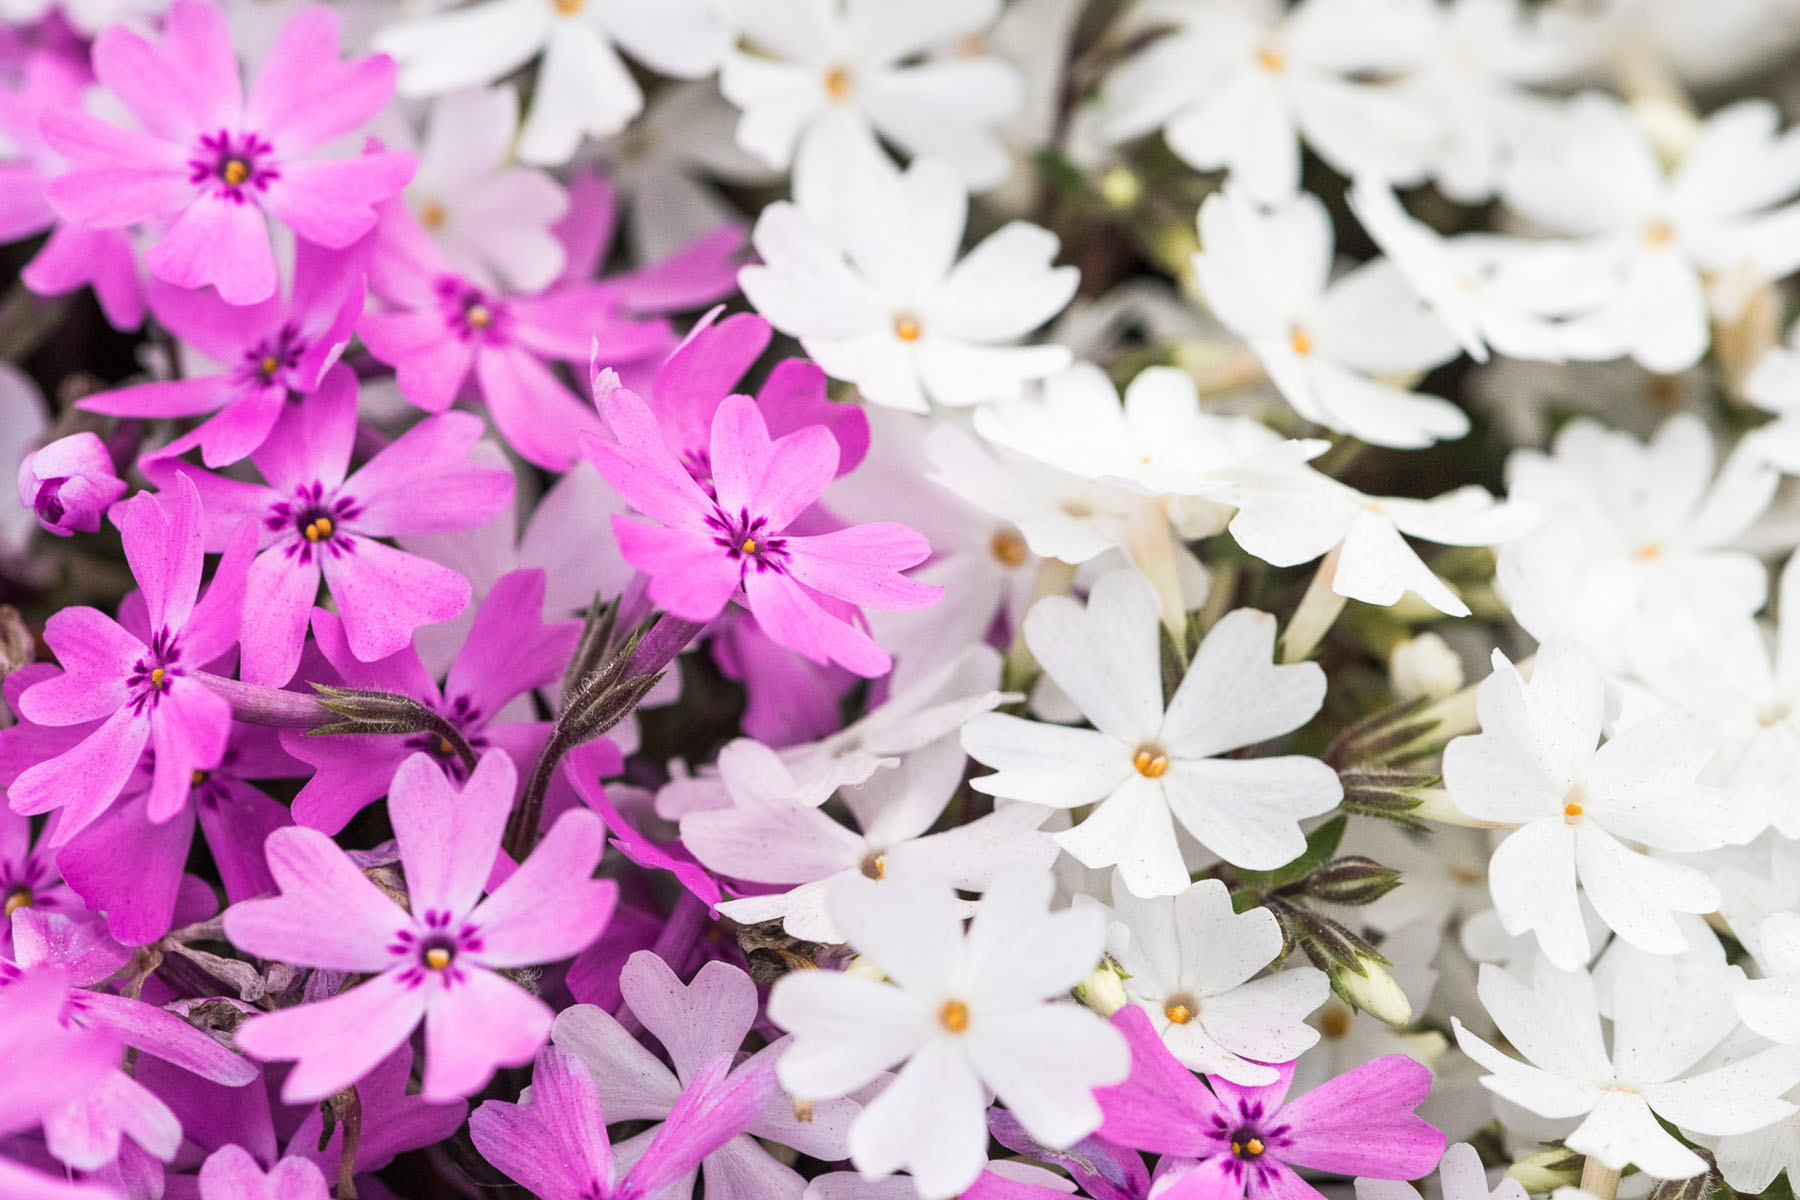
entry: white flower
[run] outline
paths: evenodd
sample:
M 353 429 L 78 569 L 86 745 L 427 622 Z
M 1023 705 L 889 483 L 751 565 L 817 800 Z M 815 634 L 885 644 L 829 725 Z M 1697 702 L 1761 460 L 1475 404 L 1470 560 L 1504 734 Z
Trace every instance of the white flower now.
M 1349 194 L 1350 205 L 1365 229 L 1472 357 L 1487 362 L 1490 350 L 1517 358 L 1560 362 L 1569 357 L 1611 357 L 1611 346 L 1584 332 L 1585 326 L 1559 324 L 1555 318 L 1596 308 L 1612 297 L 1613 285 L 1603 274 L 1591 270 L 1590 256 L 1557 241 L 1532 242 L 1490 234 L 1468 234 L 1448 239 L 1408 215 L 1387 184 L 1359 181 Z
M 1548 959 L 1566 971 L 1586 963 L 1592 952 L 1577 900 L 1577 882 L 1607 925 L 1627 941 L 1653 953 L 1674 954 L 1688 945 L 1672 914 L 1712 912 L 1721 901 L 1718 889 L 1697 869 L 1635 852 L 1628 842 L 1681 853 L 1715 848 L 1732 841 L 1743 821 L 1728 796 L 1694 782 L 1716 750 L 1717 739 L 1708 725 L 1680 712 L 1644 718 L 1597 748 L 1606 712 L 1605 680 L 1592 655 L 1571 643 L 1549 643 L 1538 652 L 1529 684 L 1498 650 L 1493 673 L 1477 692 L 1482 733 L 1454 739 L 1444 752 L 1443 775 L 1452 800 L 1462 812 L 1479 820 L 1519 827 L 1496 849 L 1489 866 L 1490 888 L 1502 923 L 1510 934 L 1533 931 Z
M 1246 551 L 1276 566 L 1294 566 L 1333 552 L 1336 556 L 1329 585 L 1337 595 L 1381 606 L 1395 605 L 1409 590 L 1441 612 L 1466 617 L 1470 609 L 1417 555 L 1402 534 L 1446 545 L 1493 545 L 1507 542 L 1537 527 L 1543 516 L 1532 506 L 1498 501 L 1479 486 L 1469 485 L 1429 500 L 1367 496 L 1307 467 L 1282 471 L 1241 471 L 1219 495 L 1240 509 L 1230 522 L 1231 534 Z
M 1442 1200 L 1528 1200 L 1523 1184 L 1505 1175 L 1490 1192 L 1487 1173 L 1483 1167 L 1479 1153 L 1469 1143 L 1459 1143 L 1448 1148 L 1441 1159 L 1438 1170 Z M 1357 1178 L 1354 1183 L 1355 1200 L 1418 1200 L 1418 1192 L 1407 1182 L 1381 1179 Z
M 1696 363 L 1708 347 L 1710 314 L 1703 274 L 1764 282 L 1787 275 L 1800 265 L 1800 206 L 1769 211 L 1800 188 L 1800 134 L 1778 134 L 1780 113 L 1768 100 L 1743 101 L 1717 112 L 1700 127 L 1676 167 L 1666 173 L 1647 130 L 1622 103 L 1608 96 L 1588 93 L 1570 102 L 1557 135 L 1523 142 L 1509 169 L 1503 192 L 1507 203 L 1550 231 L 1583 237 L 1595 254 L 1595 269 L 1613 276 L 1617 297 L 1591 319 L 1597 331 L 1611 337 L 1617 349 L 1657 373 L 1673 373 Z
M 41 392 L 31 378 L 11 363 L 0 364 L 0 478 L 9 481 L 16 479 L 21 462 L 38 444 L 48 422 L 47 412 Z M 23 554 L 38 526 L 35 513 L 19 501 L 16 487 L 0 488 L 0 561 L 9 561 Z
M 719 78 L 725 96 L 744 111 L 737 134 L 740 145 L 776 168 L 787 168 L 807 142 L 822 143 L 827 157 L 875 146 L 876 135 L 912 155 L 943 158 L 970 188 L 984 190 L 1005 180 L 1013 161 L 995 128 L 1019 109 L 1024 89 L 1016 69 L 988 54 L 945 60 L 919 57 L 931 48 L 984 33 L 1001 14 L 1001 0 L 737 0 L 730 13 L 736 34 L 749 46 L 728 53 Z
M 783 1086 L 799 1097 L 845 1096 L 899 1065 L 897 1078 L 865 1107 L 850 1131 L 851 1161 L 867 1177 L 907 1168 L 926 1200 L 953 1196 L 972 1183 L 986 1162 L 988 1089 L 992 1089 L 1033 1137 L 1065 1148 L 1100 1126 L 1101 1113 L 1091 1089 L 1122 1081 L 1131 1060 L 1123 1038 L 1096 1014 L 1062 997 L 1094 966 L 1102 951 L 1104 919 L 1096 908 L 1047 912 L 1054 882 L 1042 871 L 1009 875 L 990 886 L 965 937 L 956 893 L 943 880 L 915 868 L 880 884 L 858 877 L 840 881 L 827 896 L 828 913 L 859 951 L 873 959 L 892 982 L 881 983 L 828 971 L 793 972 L 778 980 L 769 998 L 769 1017 L 795 1037 L 776 1067 Z
M 417 98 L 484 84 L 505 76 L 541 54 L 530 113 L 518 140 L 517 153 L 526 162 L 555 165 L 570 160 L 584 136 L 605 137 L 620 131 L 643 107 L 643 93 L 617 52 L 620 47 L 657 72 L 695 79 L 717 68 L 728 40 L 709 0 L 582 0 L 482 0 L 454 11 L 402 21 L 380 31 L 374 47 L 400 61 L 399 92 Z
M 1775 415 L 1778 419 L 1751 433 L 1763 454 L 1786 474 L 1800 474 L 1800 322 L 1789 329 L 1785 343 L 1768 349 L 1745 376 L 1741 388 L 1744 397 L 1757 407 Z
M 1263 200 L 1278 200 L 1296 191 L 1300 176 L 1300 136 L 1345 175 L 1368 174 L 1402 183 L 1420 182 L 1437 130 L 1437 120 L 1407 102 L 1397 89 L 1368 82 L 1370 76 L 1391 76 L 1410 68 L 1429 45 L 1432 5 L 1418 0 L 1307 0 L 1290 8 L 1279 0 L 1223 0 L 1202 4 L 1165 0 L 1147 6 L 1146 20 L 1166 19 L 1177 31 L 1154 42 L 1110 77 L 1102 95 L 1101 132 L 1116 142 L 1162 127 L 1172 150 L 1200 170 L 1229 169 L 1234 185 Z
M 1330 282 L 1333 242 L 1329 218 L 1318 198 L 1304 193 L 1271 209 L 1259 208 L 1246 193 L 1234 189 L 1209 197 L 1198 213 L 1202 250 L 1193 260 L 1206 301 L 1223 324 L 1248 342 L 1287 401 L 1305 418 L 1380 445 L 1411 448 L 1467 433 L 1468 417 L 1447 400 L 1406 390 L 1379 377 L 1418 373 L 1456 357 L 1459 345 L 1449 329 L 1414 292 L 1393 263 L 1375 259 Z
M 1593 1156 L 1615 1171 L 1633 1164 L 1655 1179 L 1682 1179 L 1703 1173 L 1708 1164 L 1659 1126 L 1657 1116 L 1693 1132 L 1716 1135 L 1746 1133 L 1796 1113 L 1795 1106 L 1777 1097 L 1800 1080 L 1800 1055 L 1780 1047 L 1707 1070 L 1695 1071 L 1696 1064 L 1729 1034 L 1738 1019 L 1725 998 L 1732 979 L 1742 978 L 1738 968 L 1684 966 L 1670 959 L 1635 953 L 1622 966 L 1611 990 L 1613 1045 L 1610 1056 L 1603 1041 L 1595 982 L 1585 970 L 1560 971 L 1540 961 L 1528 984 L 1489 963 L 1480 968 L 1479 997 L 1507 1041 L 1528 1061 L 1522 1062 L 1500 1053 L 1452 1019 L 1461 1049 L 1492 1073 L 1481 1081 L 1499 1096 L 1545 1118 L 1584 1118 L 1564 1142 L 1571 1152 Z
M 1508 494 L 1553 515 L 1537 532 L 1504 545 L 1498 556 L 1497 585 L 1520 624 L 1541 642 L 1564 637 L 1585 644 L 1610 666 L 1621 665 L 1632 638 L 1660 636 L 1659 630 L 1693 622 L 1708 626 L 1722 613 L 1750 614 L 1762 606 L 1767 586 L 1765 569 L 1753 556 L 1727 549 L 1766 509 L 1779 478 L 1752 445 L 1742 444 L 1715 475 L 1714 443 L 1703 422 L 1682 414 L 1666 420 L 1647 444 L 1583 418 L 1560 430 L 1549 454 L 1520 449 L 1507 462 Z
M 1733 997 L 1737 1012 L 1749 1028 L 1779 1044 L 1800 1046 L 1800 913 L 1783 912 L 1770 915 L 1762 924 L 1756 959 L 1764 978 L 1742 982 Z
M 938 159 L 919 159 L 903 174 L 873 149 L 823 157 L 809 151 L 795 167 L 795 203 L 774 203 L 762 211 L 752 237 L 763 263 L 743 268 L 739 279 L 751 303 L 778 328 L 799 338 L 805 350 L 832 376 L 852 382 L 873 403 L 925 413 L 935 403 L 963 406 L 1016 396 L 1025 384 L 1067 366 L 1072 355 L 1063 346 L 1018 346 L 1017 342 L 1066 306 L 1080 280 L 1076 268 L 1052 266 L 1060 244 L 1049 231 L 1022 221 L 1009 222 L 958 261 L 967 215 L 968 193 L 954 172 Z
M 1329 994 L 1326 974 L 1312 967 L 1291 967 L 1255 979 L 1281 952 L 1283 937 L 1275 916 L 1263 907 L 1236 914 L 1228 889 L 1218 880 L 1201 880 L 1173 897 L 1137 899 L 1123 886 L 1115 887 L 1107 953 L 1125 971 L 1124 988 L 1131 1002 L 1144 1010 L 1171 1053 L 1192 1071 L 1220 1075 L 1244 1086 L 1271 1083 L 1279 1077 L 1275 1068 L 1263 1064 L 1293 1061 L 1319 1039 L 1305 1019 Z
M 813 942 L 840 943 L 846 939 L 827 914 L 826 897 L 836 880 L 858 875 L 882 882 L 890 871 L 919 861 L 963 891 L 982 892 L 992 879 L 1011 870 L 1047 871 L 1058 851 L 1048 835 L 1037 831 L 1050 810 L 1021 802 L 936 834 L 928 833 L 960 786 L 966 758 L 953 736 L 906 755 L 899 766 L 877 772 L 863 785 L 842 787 L 837 793 L 856 825 L 849 829 L 820 808 L 792 799 L 793 780 L 773 750 L 745 738 L 732 743 L 719 754 L 720 777 L 733 799 L 732 808 L 692 812 L 680 819 L 681 841 L 703 865 L 721 874 L 745 881 L 791 886 L 791 891 L 727 901 L 718 910 L 745 925 L 781 918 L 788 933 Z
M 1096 727 L 1090 730 L 1046 724 L 1000 714 L 983 715 L 964 727 L 963 745 L 975 759 L 998 772 L 972 781 L 981 792 L 1063 808 L 1096 806 L 1080 824 L 1057 835 L 1059 844 L 1087 867 L 1117 866 L 1129 890 L 1143 897 L 1178 894 L 1190 885 L 1175 822 L 1214 853 L 1237 866 L 1266 870 L 1286 864 L 1305 849 L 1299 820 L 1331 810 L 1342 796 L 1337 776 L 1327 765 L 1306 756 L 1239 759 L 1214 757 L 1291 732 L 1311 718 L 1323 700 L 1324 676 L 1315 663 L 1272 666 L 1275 619 L 1250 609 L 1229 613 L 1206 635 L 1176 693 L 1163 705 L 1158 599 L 1136 571 L 1116 571 L 1096 582 L 1085 607 L 1066 597 L 1048 597 L 1033 607 L 1024 624 L 1025 641 L 1046 672 Z
M 415 151 L 419 167 L 404 193 L 409 208 L 456 271 L 492 289 L 501 284 L 515 290 L 540 291 L 563 273 L 566 253 L 551 228 L 570 207 L 567 192 L 545 172 L 515 165 L 510 155 L 518 124 L 518 94 L 511 86 L 470 89 L 445 95 L 433 102 L 422 146 L 396 137 L 393 148 Z

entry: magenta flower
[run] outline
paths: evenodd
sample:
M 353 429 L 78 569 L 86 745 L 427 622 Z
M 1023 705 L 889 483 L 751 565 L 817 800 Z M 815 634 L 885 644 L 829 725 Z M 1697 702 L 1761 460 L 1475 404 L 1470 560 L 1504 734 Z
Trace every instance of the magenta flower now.
M 709 1061 L 685 1087 L 662 1125 L 622 1178 L 615 1181 L 614 1153 L 594 1081 L 578 1058 L 555 1047 L 548 1047 L 536 1059 L 530 1105 L 487 1101 L 469 1118 L 472 1141 L 487 1160 L 541 1200 L 656 1200 L 681 1184 L 710 1153 L 748 1128 L 775 1095 L 776 1084 L 771 1064 L 761 1061 L 734 1072 L 729 1054 Z
M 1378 1057 L 1291 1101 L 1287 1098 L 1294 1064 L 1281 1065 L 1276 1083 L 1247 1088 L 1212 1075 L 1204 1084 L 1173 1058 L 1140 1008 L 1128 1005 L 1112 1018 L 1131 1046 L 1132 1073 L 1124 1083 L 1095 1091 L 1105 1117 L 1099 1134 L 1108 1140 L 1137 1149 L 1198 1159 L 1198 1163 L 1157 1194 L 1164 1200 L 1213 1200 L 1241 1196 L 1251 1200 L 1299 1200 L 1322 1195 L 1294 1172 L 1295 1167 L 1376 1179 L 1413 1179 L 1428 1173 L 1442 1156 L 1445 1138 L 1411 1111 L 1429 1094 L 1432 1073 L 1424 1066 L 1400 1054 Z
M 34 844 L 30 819 L 0 805 L 0 903 L 5 917 L 0 920 L 0 957 L 9 958 L 14 954 L 10 917 L 21 908 L 66 914 L 83 912 L 85 906 L 62 879 L 46 836 Z
M 90 284 L 107 319 L 117 329 L 137 329 L 144 317 L 144 288 L 130 235 L 122 229 L 94 229 L 58 219 L 45 194 L 47 182 L 67 171 L 68 161 L 45 140 L 39 125 L 45 112 L 79 108 L 92 82 L 85 55 L 57 49 L 33 49 L 17 73 L 16 86 L 0 89 L 0 137 L 14 150 L 12 159 L 0 165 L 0 241 L 12 242 L 50 231 L 43 247 L 21 273 L 22 282 L 39 295 L 60 295 Z
M 283 1158 L 265 1173 L 248 1151 L 238 1144 L 228 1145 L 209 1156 L 198 1174 L 199 1200 L 331 1200 L 324 1177 L 317 1165 L 305 1158 Z
M 262 957 L 374 977 L 330 999 L 255 1017 L 237 1032 L 238 1045 L 256 1058 L 298 1061 L 281 1093 L 289 1104 L 319 1100 L 360 1079 L 425 1024 L 426 1059 L 422 1095 L 434 1102 L 467 1095 L 482 1087 L 497 1067 L 523 1064 L 545 1043 L 554 1017 L 549 1006 L 496 971 L 568 959 L 601 933 L 616 899 L 616 884 L 592 879 L 605 835 L 600 819 L 580 809 L 563 814 L 528 859 L 483 901 L 484 886 L 495 866 L 516 783 L 516 769 L 503 751 L 489 751 L 459 795 L 428 754 L 415 754 L 396 772 L 387 802 L 409 891 L 410 912 L 371 883 L 340 848 L 318 831 L 301 827 L 277 830 L 265 847 L 281 895 L 236 904 L 224 914 L 225 933 L 239 948 Z
M 336 161 L 309 161 L 310 154 L 364 125 L 393 95 L 396 67 L 385 55 L 339 62 L 339 18 L 326 6 L 307 7 L 285 24 L 246 100 L 224 13 L 207 0 L 176 0 L 168 15 L 161 44 L 152 44 L 120 23 L 102 30 L 92 49 L 95 75 L 134 116 L 142 130 L 118 128 L 70 107 L 49 112 L 41 119 L 45 139 L 74 165 L 45 188 L 50 204 L 64 219 L 102 230 L 170 220 L 169 228 L 145 256 L 151 274 L 184 288 L 215 286 L 227 304 L 253 304 L 274 295 L 279 277 L 264 214 L 308 240 L 332 248 L 346 248 L 374 228 L 377 206 L 400 191 L 415 170 L 412 156 L 384 151 Z
M 27 815 L 62 809 L 50 844 L 61 847 L 109 807 L 128 783 L 147 745 L 155 751 L 145 813 L 151 822 L 168 822 L 186 806 L 195 775 L 220 765 L 230 731 L 230 707 L 194 675 L 236 643 L 253 530 L 241 524 L 222 539 L 226 553 L 203 597 L 197 601 L 203 564 L 202 505 L 193 485 L 182 483 L 163 495 L 141 493 L 124 503 L 118 520 L 128 561 L 141 589 L 148 616 L 148 641 L 91 607 L 67 607 L 48 619 L 44 636 L 65 670 L 26 689 L 19 697 L 20 715 L 39 725 L 63 726 L 99 721 L 93 731 L 68 750 L 24 770 L 7 790 L 12 810 Z
M 943 589 L 913 582 L 898 572 L 926 559 L 930 547 L 918 533 L 898 523 L 873 523 L 815 535 L 790 534 L 787 527 L 818 498 L 837 472 L 839 445 L 826 426 L 810 425 L 773 440 L 756 402 L 747 396 L 728 396 L 713 413 L 707 454 L 713 495 L 702 489 L 668 443 L 645 401 L 603 373 L 597 401 L 617 441 L 583 437 L 583 452 L 610 484 L 653 524 L 615 515 L 612 524 L 624 558 L 649 576 L 651 601 L 686 621 L 710 621 L 738 594 L 769 638 L 818 662 L 834 662 L 869 678 L 890 670 L 892 660 L 858 625 L 861 605 L 887 609 L 918 609 L 937 603 Z
M 206 467 L 226 466 L 247 456 L 265 441 L 296 394 L 312 393 L 347 344 L 363 306 L 366 255 L 358 249 L 331 251 L 302 240 L 297 243 L 291 296 L 284 302 L 278 295 L 243 307 L 227 304 L 211 293 L 154 282 L 149 290 L 149 305 L 161 324 L 222 368 L 216 373 L 135 385 L 86 397 L 79 408 L 119 417 L 188 417 L 212 413 L 210 419 L 156 452 L 159 457 L 174 457 L 198 445 Z
M 666 321 L 641 321 L 624 314 L 618 294 L 605 283 L 565 282 L 531 295 L 500 295 L 455 274 L 407 209 L 396 202 L 385 212 L 371 269 L 371 289 L 386 303 L 386 310 L 364 313 L 357 329 L 373 356 L 395 367 L 401 395 L 427 412 L 441 413 L 458 398 L 472 372 L 501 436 L 526 459 L 549 470 L 566 470 L 574 457 L 577 431 L 599 432 L 596 414 L 551 372 L 549 360 L 586 364 L 594 353 L 609 361 L 633 362 L 662 354 L 673 340 Z
M 59 439 L 28 455 L 21 463 L 18 474 L 18 493 L 21 504 L 33 511 L 43 529 L 64 538 L 76 532 L 98 531 L 104 512 L 127 491 L 127 485 L 115 474 L 113 460 L 100 438 L 92 432 L 81 432 Z
M 202 472 L 171 460 L 148 461 L 144 470 L 159 482 L 174 474 L 190 477 L 207 501 L 209 541 L 216 546 L 244 516 L 260 524 L 260 550 L 246 580 L 241 673 L 246 682 L 279 687 L 294 676 L 321 577 L 335 600 L 350 651 L 363 662 L 383 658 L 408 645 L 415 628 L 455 616 L 470 602 L 469 582 L 455 571 L 375 540 L 399 534 L 453 531 L 482 525 L 505 506 L 514 484 L 510 470 L 470 462 L 469 451 L 483 434 L 482 422 L 468 414 L 448 413 L 422 421 L 349 475 L 357 425 L 355 377 L 341 364 L 328 371 L 318 391 L 251 456 L 269 485 L 259 486 Z
M 64 1022 L 67 987 L 53 972 L 45 972 L 0 989 L 0 1139 L 28 1130 L 45 1118 L 97 1091 L 116 1072 L 120 1044 L 103 1033 Z M 95 1185 L 72 1184 L 0 1156 L 0 1195 L 28 1200 L 108 1200 L 116 1193 Z
M 502 711 L 518 697 L 561 678 L 580 633 L 580 623 L 572 620 L 546 625 L 542 619 L 546 577 L 542 570 L 519 570 L 501 577 L 480 606 L 468 635 L 440 690 L 410 645 L 374 663 L 359 663 L 346 646 L 341 622 L 331 614 L 316 610 L 313 625 L 317 646 L 348 687 L 388 692 L 414 698 L 449 721 L 478 754 L 497 746 L 517 762 L 534 762 L 553 728 L 545 721 L 502 719 Z M 466 771 L 448 742 L 435 735 L 396 736 L 347 734 L 317 737 L 289 730 L 282 737 L 288 751 L 314 770 L 292 804 L 295 821 L 327 833 L 337 833 L 361 809 L 383 795 L 403 759 L 423 749 L 456 781 L 466 778 Z

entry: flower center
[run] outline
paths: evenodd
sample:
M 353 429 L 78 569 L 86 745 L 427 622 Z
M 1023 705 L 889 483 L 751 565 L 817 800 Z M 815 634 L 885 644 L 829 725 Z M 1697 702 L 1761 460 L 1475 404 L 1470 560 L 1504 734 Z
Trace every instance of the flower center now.
M 210 772 L 199 769 L 194 769 L 191 773 L 190 781 L 191 785 L 196 787 L 205 784 L 210 777 Z
M 899 315 L 894 322 L 894 330 L 897 337 L 906 342 L 914 342 L 918 340 L 923 332 L 919 321 L 911 315 Z
M 1304 356 L 1308 355 L 1313 347 L 1313 340 L 1308 332 L 1303 329 L 1295 328 L 1290 335 L 1290 343 L 1293 350 L 1297 355 Z
M 1259 1158 L 1267 1149 L 1258 1131 L 1251 1129 L 1241 1129 L 1232 1135 L 1230 1146 L 1233 1157 L 1242 1160 L 1253 1160 Z
M 1584 813 L 1583 797 L 1580 787 L 1572 788 L 1565 798 L 1565 804 L 1563 808 L 1563 815 L 1567 824 L 1573 825 Z
M 1023 538 L 1017 533 L 1010 530 L 1002 530 L 994 534 L 990 542 L 990 551 L 994 559 L 1006 567 L 1015 568 L 1024 564 L 1028 557 L 1028 548 Z
M 335 530 L 330 517 L 322 514 L 310 517 L 304 513 L 300 519 L 304 523 L 300 525 L 301 534 L 309 542 L 316 543 L 330 538 Z
M 559 15 L 569 17 L 579 14 L 584 8 L 585 0 L 554 0 L 554 8 Z
M 60 496 L 60 489 L 69 479 L 65 476 L 45 480 L 41 482 L 34 498 L 34 511 L 45 523 L 54 525 L 61 521 L 65 513 L 65 507 Z
M 1286 66 L 1285 56 L 1275 49 L 1264 47 L 1257 51 L 1256 58 L 1259 66 L 1268 73 L 1278 74 L 1284 71 Z
M 853 77 L 846 67 L 840 65 L 831 67 L 824 76 L 823 84 L 827 97 L 835 102 L 843 102 L 849 98 L 853 90 Z
M 748 510 L 741 510 L 734 518 L 717 509 L 706 521 L 716 532 L 714 541 L 732 560 L 742 562 L 746 568 L 753 564 L 759 569 L 781 569 L 787 557 L 786 538 L 774 536 L 765 517 L 750 517 Z
M 439 972 L 446 970 L 450 965 L 454 957 L 453 949 L 443 945 L 434 945 L 428 947 L 423 951 L 422 960 L 428 969 Z
M 1139 774 L 1149 779 L 1160 779 L 1167 771 L 1169 764 L 1167 756 L 1157 746 L 1148 745 L 1138 748 L 1133 757 L 1132 765 Z
M 1166 1003 L 1164 1014 L 1167 1019 L 1177 1025 L 1185 1025 L 1194 1018 L 1198 1006 L 1192 998 L 1184 995 L 1169 998 Z
M 1642 241 L 1647 247 L 1658 248 L 1667 246 L 1675 240 L 1675 233 L 1672 227 L 1665 221 L 1658 220 L 1647 225 L 1642 232 Z
M 152 669 L 149 677 L 149 681 L 152 688 L 160 690 L 166 686 L 166 671 L 164 667 L 159 666 Z
M 202 135 L 192 157 L 188 161 L 191 183 L 204 186 L 210 182 L 220 185 L 220 194 L 242 203 L 246 189 L 263 191 L 280 176 L 270 159 L 274 147 L 255 133 L 235 135 L 222 128 L 215 133 Z
M 490 327 L 493 319 L 492 314 L 486 305 L 476 303 L 468 306 L 465 311 L 465 319 L 472 328 L 485 330 Z
M 862 860 L 860 867 L 861 873 L 868 879 L 879 881 L 885 877 L 885 856 L 878 852 L 872 852 Z
M 959 1000 L 951 1000 L 945 1003 L 939 1014 L 940 1024 L 951 1033 L 961 1034 L 967 1030 L 970 1017 L 967 1004 Z
M 13 913 L 20 909 L 28 909 L 33 907 L 34 897 L 32 890 L 28 887 L 20 886 L 9 893 L 4 902 L 4 916 L 9 919 Z
M 220 176 L 229 185 L 235 187 L 244 183 L 251 173 L 249 165 L 241 158 L 234 157 L 227 160 L 220 172 Z
M 1324 1036 L 1335 1040 L 1346 1035 L 1351 1027 L 1351 1016 L 1346 1009 L 1339 1007 L 1332 1007 L 1325 1012 L 1321 1020 L 1322 1032 Z
M 429 230 L 439 230 L 447 223 L 448 217 L 447 209 L 442 204 L 435 200 L 427 200 L 419 207 L 419 220 L 424 227 Z

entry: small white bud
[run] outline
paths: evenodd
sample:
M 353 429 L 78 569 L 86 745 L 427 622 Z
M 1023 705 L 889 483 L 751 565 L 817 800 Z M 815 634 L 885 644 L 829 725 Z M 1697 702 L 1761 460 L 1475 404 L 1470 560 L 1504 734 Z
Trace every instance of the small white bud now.
M 1412 1019 L 1411 1005 L 1405 994 L 1386 969 L 1380 963 L 1363 956 L 1358 962 L 1365 973 L 1360 975 L 1348 968 L 1334 972 L 1334 981 L 1349 1001 L 1362 1011 L 1367 1012 L 1395 1027 L 1407 1025 Z
M 1464 684 L 1464 672 L 1461 660 L 1440 635 L 1425 633 L 1398 644 L 1390 655 L 1389 668 L 1391 686 L 1398 698 L 1404 701 L 1420 698 L 1441 699 L 1459 690 Z
M 1121 978 L 1110 962 L 1102 962 L 1083 979 L 1074 989 L 1076 997 L 1083 1004 L 1104 1017 L 1109 1017 L 1129 1003 Z

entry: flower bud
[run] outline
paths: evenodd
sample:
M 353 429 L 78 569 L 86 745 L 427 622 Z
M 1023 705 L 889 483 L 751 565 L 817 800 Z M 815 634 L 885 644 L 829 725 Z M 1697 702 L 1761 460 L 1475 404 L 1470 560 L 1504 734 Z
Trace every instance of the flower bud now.
M 1120 976 L 1109 960 L 1092 970 L 1074 989 L 1075 996 L 1083 1004 L 1104 1017 L 1110 1017 L 1126 1005 L 1129 1001 Z
M 1359 956 L 1357 963 L 1363 973 L 1346 967 L 1332 970 L 1333 988 L 1355 1007 L 1397 1027 L 1406 1025 L 1413 1018 L 1410 1002 L 1392 976 L 1381 964 L 1366 956 Z
M 878 982 L 884 981 L 887 977 L 881 968 L 865 955 L 857 955 L 844 967 L 844 974 L 853 977 Z
M 1425 633 L 1396 645 L 1388 660 L 1391 685 L 1397 697 L 1404 701 L 1424 697 L 1440 699 L 1457 691 L 1464 685 L 1464 673 L 1461 660 L 1440 635 Z
M 98 531 L 105 510 L 124 495 L 128 485 L 114 474 L 113 462 L 100 438 L 90 431 L 62 438 L 29 455 L 21 464 L 17 482 L 21 504 L 33 511 L 44 529 L 59 536 Z
M 1564 1148 L 1556 1147 L 1521 1158 L 1507 1168 L 1506 1175 L 1522 1184 L 1528 1192 L 1534 1195 L 1552 1192 L 1559 1188 L 1572 1186 L 1579 1179 L 1582 1162 L 1581 1156 L 1573 1154 Z
M 1341 905 L 1358 906 L 1372 903 L 1399 886 L 1401 873 L 1363 856 L 1344 856 L 1315 869 L 1304 881 L 1305 894 L 1315 899 Z

